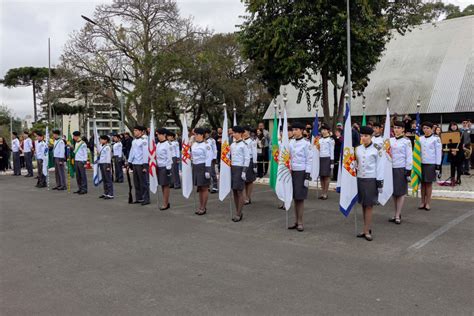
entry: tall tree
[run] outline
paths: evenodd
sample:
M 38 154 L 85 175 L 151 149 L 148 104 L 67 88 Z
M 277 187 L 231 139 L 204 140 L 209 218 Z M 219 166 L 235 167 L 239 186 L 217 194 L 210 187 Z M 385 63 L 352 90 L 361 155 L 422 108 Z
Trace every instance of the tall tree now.
M 32 86 L 33 94 L 33 99 L 34 119 L 35 123 L 38 119 L 37 102 L 37 95 L 42 92 L 42 87 L 44 83 L 48 77 L 48 68 L 28 67 L 21 67 L 19 68 L 13 68 L 8 70 L 2 82 L 4 86 L 9 88 L 22 86 L 24 87 L 28 86 Z
M 300 89 L 300 99 L 303 94 L 308 98 L 311 93 L 321 100 L 325 122 L 331 122 L 329 103 L 329 82 L 333 83 L 335 100 L 332 122 L 335 126 L 338 117 L 342 116 L 344 88 L 337 98 L 337 86 L 347 86 L 346 29 L 346 0 L 290 0 L 272 1 L 248 0 L 244 2 L 248 13 L 240 31 L 240 40 L 244 48 L 245 56 L 253 60 L 261 74 L 261 78 L 273 96 L 279 95 L 279 86 L 290 83 Z M 351 71 L 354 91 L 361 93 L 367 85 L 371 73 L 380 59 L 386 44 L 392 37 L 395 30 L 403 34 L 415 25 L 438 18 L 442 12 L 439 8 L 427 5 L 420 1 L 354 0 L 350 2 L 351 26 L 352 66 Z

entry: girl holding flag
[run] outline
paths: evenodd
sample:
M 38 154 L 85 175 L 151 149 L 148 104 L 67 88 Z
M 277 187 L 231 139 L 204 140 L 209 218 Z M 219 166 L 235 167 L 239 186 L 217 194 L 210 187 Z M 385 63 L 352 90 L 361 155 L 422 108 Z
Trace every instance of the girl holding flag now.
M 304 200 L 307 199 L 308 193 L 309 182 L 311 179 L 312 160 L 313 156 L 311 145 L 307 138 L 302 135 L 306 127 L 301 123 L 297 122 L 292 125 L 292 133 L 293 139 L 290 143 L 289 148 L 291 160 L 290 162 L 291 166 L 292 181 L 293 189 L 293 197 L 295 204 L 295 224 L 287 228 L 291 230 L 295 229 L 300 232 L 304 232 L 303 220 L 304 204 Z
M 194 128 L 194 141 L 191 146 L 192 168 L 193 183 L 196 186 L 199 193 L 200 208 L 194 213 L 197 215 L 205 215 L 207 211 L 207 203 L 209 195 L 209 187 L 211 183 L 211 170 L 213 155 L 210 145 L 205 142 L 205 128 Z
M 405 124 L 400 121 L 395 121 L 393 129 L 395 137 L 390 138 L 390 143 L 392 155 L 393 173 L 393 196 L 395 207 L 395 216 L 388 220 L 396 224 L 401 224 L 401 211 L 403 207 L 405 197 L 408 191 L 408 184 L 411 180 L 410 178 L 412 166 L 412 148 L 411 141 L 404 136 Z
M 171 144 L 167 139 L 168 130 L 164 128 L 157 129 L 158 143 L 156 146 L 157 174 L 158 182 L 162 189 L 163 199 L 163 204 L 159 209 L 162 211 L 166 210 L 170 208 L 169 198 L 170 194 L 170 189 L 172 166 L 173 162 L 172 158 L 174 154 L 174 150 Z
M 383 183 L 383 167 L 381 162 L 382 154 L 381 147 L 371 142 L 373 132 L 372 128 L 363 125 L 360 130 L 361 146 L 356 146 L 357 172 L 358 202 L 362 205 L 364 221 L 364 231 L 356 236 L 359 238 L 364 238 L 368 241 L 372 241 L 371 227 L 373 206 L 377 204 L 379 193 L 382 193 Z

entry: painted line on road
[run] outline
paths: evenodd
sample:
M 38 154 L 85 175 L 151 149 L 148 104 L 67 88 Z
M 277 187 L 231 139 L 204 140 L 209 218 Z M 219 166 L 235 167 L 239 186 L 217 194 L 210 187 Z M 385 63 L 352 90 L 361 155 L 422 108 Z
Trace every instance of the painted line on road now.
M 460 216 L 449 222 L 432 233 L 424 238 L 415 243 L 409 247 L 408 246 L 408 250 L 417 250 L 423 247 L 427 244 L 448 231 L 450 229 L 463 221 L 473 215 L 474 215 L 474 209 Z

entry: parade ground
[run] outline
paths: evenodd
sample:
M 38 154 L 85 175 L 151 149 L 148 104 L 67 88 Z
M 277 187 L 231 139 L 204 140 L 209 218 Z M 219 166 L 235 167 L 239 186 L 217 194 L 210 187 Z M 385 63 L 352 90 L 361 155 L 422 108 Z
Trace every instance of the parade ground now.
M 229 201 L 220 202 L 216 194 L 210 195 L 207 216 L 195 216 L 193 210 L 193 199 L 185 200 L 179 190 L 172 190 L 171 210 L 159 211 L 156 196 L 152 194 L 153 204 L 146 206 L 128 204 L 128 187 L 126 183 L 115 185 L 115 200 L 98 200 L 103 188 L 89 188 L 89 194 L 84 196 L 34 188 L 36 179 L 3 175 L 0 179 L 0 274 L 0 315 L 279 315 L 352 314 L 389 315 L 401 314 L 470 315 L 474 314 L 474 203 L 462 200 L 434 199 L 431 212 L 417 209 L 418 200 L 407 197 L 400 226 L 386 221 L 392 214 L 392 201 L 385 207 L 377 207 L 374 212 L 373 242 L 355 238 L 354 213 L 346 219 L 338 210 L 338 195 L 332 191 L 327 201 L 318 200 L 313 190 L 305 208 L 305 232 L 287 231 L 284 211 L 277 209 L 279 203 L 268 185 L 256 185 L 252 206 L 245 206 L 243 222 L 235 223 L 230 220 Z M 356 205 L 359 228 L 362 224 L 361 209 Z

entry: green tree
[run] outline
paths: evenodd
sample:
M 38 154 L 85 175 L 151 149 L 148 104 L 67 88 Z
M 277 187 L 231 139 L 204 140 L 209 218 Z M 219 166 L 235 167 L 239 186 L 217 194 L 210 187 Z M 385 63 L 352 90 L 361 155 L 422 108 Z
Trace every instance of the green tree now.
M 252 60 L 261 74 L 261 80 L 267 85 L 271 96 L 279 95 L 279 86 L 291 83 L 301 91 L 298 103 L 304 94 L 308 99 L 310 93 L 316 96 L 316 102 L 321 101 L 325 122 L 331 122 L 329 103 L 329 82 L 333 83 L 334 105 L 333 127 L 342 115 L 344 94 L 347 86 L 346 29 L 346 1 L 314 0 L 289 0 L 273 1 L 249 0 L 245 2 L 248 15 L 241 27 L 239 37 L 244 49 L 244 55 Z M 352 68 L 352 82 L 355 93 L 362 93 L 369 80 L 369 76 L 380 59 L 386 44 L 393 36 L 395 30 L 402 34 L 410 30 L 412 26 L 428 21 L 436 20 L 444 12 L 440 9 L 417 1 L 355 0 L 350 2 L 351 24 Z M 343 87 L 341 94 L 337 95 L 338 87 Z
M 8 70 L 2 82 L 4 86 L 9 88 L 21 86 L 32 86 L 33 92 L 33 99 L 34 119 L 35 123 L 38 119 L 37 102 L 37 95 L 42 92 L 42 87 L 44 83 L 48 77 L 48 68 L 40 67 L 42 68 L 34 67 L 22 67 L 20 68 L 15 68 Z

